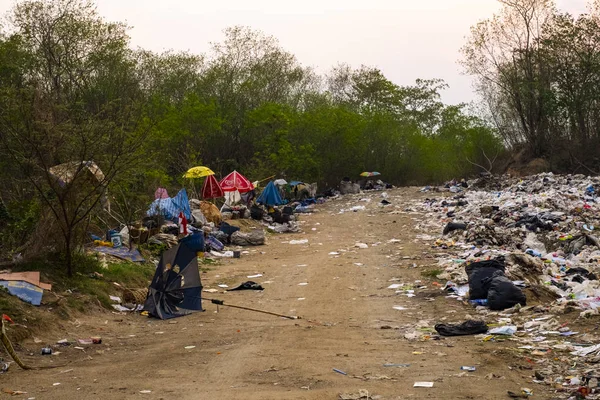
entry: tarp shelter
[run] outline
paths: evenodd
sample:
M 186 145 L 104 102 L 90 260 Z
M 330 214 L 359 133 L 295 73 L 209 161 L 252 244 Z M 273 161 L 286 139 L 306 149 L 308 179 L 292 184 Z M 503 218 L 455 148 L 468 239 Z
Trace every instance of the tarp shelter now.
M 267 185 L 257 200 L 257 203 L 266 205 L 271 206 L 284 204 L 278 190 L 274 183 L 275 182 L 270 181 Z
M 187 315 L 197 311 L 202 311 L 201 300 L 202 287 L 200 277 L 196 252 L 192 250 L 184 244 L 180 244 L 163 253 L 153 279 L 149 287 L 148 295 L 144 305 L 144 310 L 148 311 L 149 315 L 161 319 L 169 319 Z
M 173 221 L 177 221 L 180 212 L 182 212 L 188 220 L 191 220 L 191 211 L 186 190 L 182 188 L 175 197 L 171 198 L 157 199 L 151 204 L 147 212 L 147 216 L 163 215 L 168 220 Z
M 64 187 L 75 179 L 85 174 L 90 181 L 95 184 L 103 184 L 105 180 L 105 176 L 96 163 L 92 161 L 84 161 L 82 162 L 69 162 L 51 167 L 48 171 L 51 175 L 57 179 L 60 186 Z
M 223 189 L 222 189 L 214 175 L 207 176 L 203 185 L 202 192 L 202 198 L 209 199 L 223 197 L 224 195 Z
M 277 186 L 284 186 L 288 184 L 286 180 L 284 179 L 278 179 L 274 181 L 274 184 Z
M 245 177 L 237 171 L 234 171 L 221 180 L 220 185 L 223 191 L 226 192 L 238 191 L 241 193 L 245 193 L 250 191 L 254 189 L 253 184 Z

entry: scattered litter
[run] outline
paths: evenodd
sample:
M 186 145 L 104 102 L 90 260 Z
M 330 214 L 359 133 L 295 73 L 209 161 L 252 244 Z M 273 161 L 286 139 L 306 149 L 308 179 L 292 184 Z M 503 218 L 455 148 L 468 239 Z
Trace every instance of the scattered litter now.
M 447 324 L 439 324 L 435 325 L 435 329 L 440 335 L 445 336 L 453 336 L 472 335 L 479 334 L 487 332 L 488 328 L 484 321 L 480 321 L 469 320 L 457 325 Z
M 308 239 L 303 239 L 301 240 L 292 240 L 288 243 L 292 245 L 302 244 L 306 244 L 308 243 Z
M 257 274 L 248 276 L 246 277 L 251 279 L 254 278 L 258 278 L 264 276 L 261 274 Z
M 418 388 L 431 388 L 434 386 L 434 382 L 415 382 L 413 386 L 413 387 Z
M 368 400 L 375 399 L 375 396 L 370 395 L 368 391 L 365 389 L 361 389 L 356 393 L 348 393 L 340 394 L 339 397 L 340 400 Z
M 23 391 L 7 389 L 6 388 L 1 390 L 3 391 L 1 392 L 7 393 L 5 394 L 14 395 L 12 396 L 27 394 L 27 392 Z
M 333 368 L 333 371 L 343 375 L 347 375 L 347 373 L 338 369 Z
M 514 335 L 517 331 L 517 327 L 515 326 L 503 326 L 501 327 L 495 328 L 490 330 L 488 334 L 495 335 Z
M 261 291 L 265 289 L 259 284 L 255 282 L 251 281 L 247 281 L 238 286 L 234 288 L 229 290 L 230 291 L 254 290 L 256 290 Z M 269 282 L 265 282 L 263 283 L 267 283 Z
M 190 350 L 195 348 L 197 346 L 193 346 L 194 345 L 190 346 L 187 346 L 183 347 L 187 350 Z

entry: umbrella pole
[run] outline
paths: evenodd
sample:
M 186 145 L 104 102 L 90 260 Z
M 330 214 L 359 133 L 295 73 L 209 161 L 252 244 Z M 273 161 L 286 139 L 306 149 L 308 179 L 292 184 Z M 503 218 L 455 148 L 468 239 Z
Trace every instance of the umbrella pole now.
M 257 312 L 266 314 L 293 320 L 301 319 L 301 317 L 297 316 L 290 316 L 271 312 L 252 308 L 248 307 L 239 306 L 235 305 L 225 304 L 223 300 L 204 298 L 206 300 L 210 300 L 212 304 L 220 305 L 249 311 Z

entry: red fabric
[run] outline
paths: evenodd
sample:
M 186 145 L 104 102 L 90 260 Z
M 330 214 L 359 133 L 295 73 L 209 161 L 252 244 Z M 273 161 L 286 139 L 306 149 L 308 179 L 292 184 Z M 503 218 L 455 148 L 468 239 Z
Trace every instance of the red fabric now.
M 2 319 L 7 321 L 11 323 L 14 323 L 10 317 L 8 315 L 4 314 L 2 315 Z
M 245 193 L 250 191 L 254 189 L 253 184 L 245 177 L 236 171 L 234 171 L 226 176 L 220 183 L 222 190 L 226 192 L 235 191 L 237 190 L 241 193 Z
M 209 199 L 223 197 L 224 195 L 223 189 L 222 189 L 214 175 L 210 175 L 206 177 L 202 190 L 202 198 Z
M 184 212 L 180 212 L 179 217 L 179 233 L 182 234 L 187 235 L 188 233 L 187 226 L 188 222 L 186 218 L 183 213 Z

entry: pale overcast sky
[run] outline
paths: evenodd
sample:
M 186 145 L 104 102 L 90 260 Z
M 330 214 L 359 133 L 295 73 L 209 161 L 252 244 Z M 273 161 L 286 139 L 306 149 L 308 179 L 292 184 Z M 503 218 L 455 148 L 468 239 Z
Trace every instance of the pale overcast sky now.
M 133 45 L 156 51 L 172 49 L 203 53 L 210 49 L 210 42 L 223 40 L 222 29 L 235 25 L 246 25 L 277 37 L 284 48 L 295 54 L 300 62 L 323 72 L 339 62 L 346 62 L 357 67 L 363 64 L 380 68 L 389 79 L 399 84 L 409 84 L 418 78 L 442 78 L 451 86 L 444 95 L 444 101 L 454 103 L 473 100 L 474 96 L 471 89 L 470 78 L 462 75 L 458 64 L 459 50 L 471 25 L 492 15 L 499 8 L 497 0 L 305 0 L 298 2 L 279 0 L 97 0 L 99 12 L 109 20 L 125 21 L 133 27 L 131 34 Z M 557 0 L 559 7 L 573 13 L 585 12 L 586 0 Z M 14 4 L 14 0 L 0 0 L 0 13 L 4 14 Z

